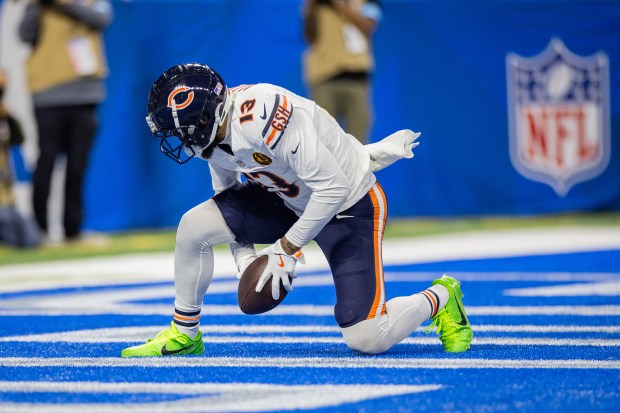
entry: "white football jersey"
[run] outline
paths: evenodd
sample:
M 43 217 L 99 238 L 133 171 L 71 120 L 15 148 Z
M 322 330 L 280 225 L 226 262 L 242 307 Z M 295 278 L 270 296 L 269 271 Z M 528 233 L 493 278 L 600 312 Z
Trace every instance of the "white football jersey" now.
M 240 85 L 231 90 L 233 105 L 229 112 L 229 121 L 226 139 L 222 143 L 230 146 L 232 155 L 219 147 L 215 149 L 209 161 L 214 191 L 218 193 L 238 182 L 241 175 L 276 193 L 300 218 L 286 234 L 286 239 L 300 247 L 311 241 L 334 215 L 352 206 L 364 196 L 377 181 L 369 167 L 370 161 L 369 154 L 357 140 L 343 131 L 333 117 L 313 102 L 280 87 L 269 84 Z

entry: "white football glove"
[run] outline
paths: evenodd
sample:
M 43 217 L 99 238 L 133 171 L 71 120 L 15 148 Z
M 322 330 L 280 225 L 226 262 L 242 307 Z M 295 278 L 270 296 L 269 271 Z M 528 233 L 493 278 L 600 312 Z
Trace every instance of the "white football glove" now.
M 305 259 L 301 250 L 293 255 L 289 255 L 285 253 L 281 245 L 281 240 L 278 240 L 272 245 L 258 252 L 258 256 L 268 255 L 268 263 L 256 286 L 255 291 L 260 292 L 271 277 L 272 279 L 271 287 L 273 300 L 279 299 L 280 293 L 280 282 L 288 292 L 292 291 L 292 287 L 288 277 L 296 278 L 295 267 L 298 261 L 302 264 L 305 264 Z
M 422 134 L 408 130 L 401 130 L 392 134 L 380 141 L 372 144 L 365 145 L 364 147 L 370 156 L 370 168 L 373 173 L 385 168 L 395 162 L 401 159 L 413 158 L 413 149 L 420 144 L 415 140 Z

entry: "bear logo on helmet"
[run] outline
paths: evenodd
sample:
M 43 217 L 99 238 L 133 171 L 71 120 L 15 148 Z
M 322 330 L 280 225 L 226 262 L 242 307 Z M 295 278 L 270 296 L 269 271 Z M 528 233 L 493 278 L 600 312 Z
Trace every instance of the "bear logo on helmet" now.
M 180 93 L 186 92 L 192 89 L 185 86 L 181 86 L 176 88 L 169 94 L 168 99 L 168 107 L 172 108 L 173 100 L 176 105 L 176 109 L 179 110 L 183 109 L 190 105 L 193 101 L 194 97 L 194 92 L 192 91 L 188 93 L 185 101 L 181 103 L 176 103 L 175 96 Z

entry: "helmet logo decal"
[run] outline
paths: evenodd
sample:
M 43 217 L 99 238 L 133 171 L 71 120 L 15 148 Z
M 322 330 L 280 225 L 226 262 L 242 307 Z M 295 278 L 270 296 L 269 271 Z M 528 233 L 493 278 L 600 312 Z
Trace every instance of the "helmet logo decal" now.
M 190 88 L 185 86 L 181 86 L 176 88 L 169 94 L 168 99 L 168 107 L 172 108 L 173 102 L 174 101 L 177 110 L 183 109 L 190 105 L 193 101 L 194 97 L 194 92 L 192 91 L 188 93 L 187 98 L 184 102 L 180 103 L 176 103 L 175 98 L 176 95 L 183 92 L 187 92 Z

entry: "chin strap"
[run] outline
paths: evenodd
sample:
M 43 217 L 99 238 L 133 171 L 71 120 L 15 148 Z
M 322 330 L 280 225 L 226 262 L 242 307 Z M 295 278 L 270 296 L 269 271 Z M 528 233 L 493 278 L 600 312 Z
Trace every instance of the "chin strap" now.
M 172 99 L 172 114 L 174 122 L 175 127 L 179 132 L 181 136 L 185 135 L 180 125 L 176 103 L 174 99 Z M 195 125 L 192 125 L 188 127 L 187 131 L 187 135 L 193 135 L 195 129 Z

